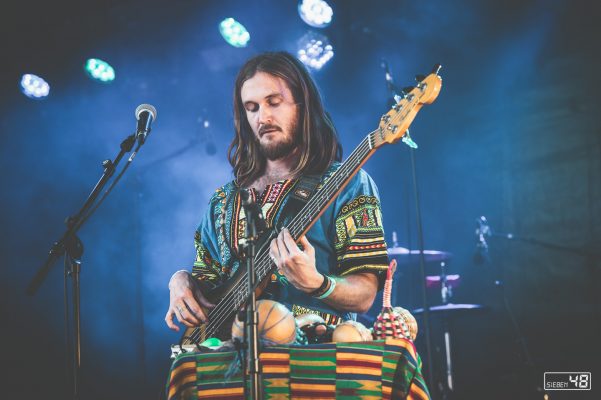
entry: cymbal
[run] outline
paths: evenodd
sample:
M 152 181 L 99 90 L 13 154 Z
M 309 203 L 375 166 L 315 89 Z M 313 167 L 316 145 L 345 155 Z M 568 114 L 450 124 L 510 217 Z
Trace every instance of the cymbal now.
M 454 312 L 464 311 L 477 310 L 484 308 L 484 305 L 474 304 L 458 304 L 448 303 L 448 304 L 433 306 L 429 308 L 429 312 L 433 313 Z M 417 308 L 410 313 L 415 314 L 419 314 L 423 313 L 423 308 Z
M 388 255 L 391 257 L 396 259 L 399 264 L 406 264 L 419 262 L 420 258 L 420 250 L 410 250 L 406 248 L 402 247 L 388 247 Z M 425 262 L 440 262 L 449 260 L 452 256 L 452 254 L 448 252 L 435 250 L 425 250 L 423 251 Z
M 434 288 L 441 287 L 441 275 L 427 275 L 426 278 L 426 284 L 427 288 Z M 450 275 L 446 275 L 445 280 L 446 278 L 446 286 L 451 288 L 455 288 L 459 286 L 460 280 L 461 280 L 460 275 L 456 274 L 452 274 Z

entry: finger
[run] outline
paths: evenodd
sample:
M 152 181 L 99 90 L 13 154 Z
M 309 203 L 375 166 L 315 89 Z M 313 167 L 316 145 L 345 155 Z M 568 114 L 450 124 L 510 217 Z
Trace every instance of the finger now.
M 303 247 L 304 251 L 307 255 L 312 256 L 316 253 L 314 253 L 314 248 L 310 243 L 306 237 L 307 236 L 302 236 L 300 240 L 300 243 Z
M 292 237 L 289 232 L 287 228 L 282 231 L 284 242 L 287 248 L 290 253 L 295 253 L 300 252 L 300 250 Z
M 177 332 L 179 332 L 180 328 L 175 324 L 173 320 L 174 314 L 170 309 L 167 313 L 165 317 L 165 321 L 168 327 L 173 330 Z
M 193 315 L 196 319 L 196 320 L 205 323 L 208 319 L 208 314 L 203 308 L 199 306 L 195 303 L 194 304 L 190 304 L 186 302 L 186 306 L 192 316 Z M 209 304 L 207 299 L 202 298 Z
M 289 250 L 286 245 L 284 241 L 284 233 L 283 231 L 278 235 L 277 240 L 277 247 L 279 255 L 278 261 L 280 266 L 289 256 Z
M 189 311 L 184 303 L 175 306 L 176 312 L 176 316 L 178 316 L 179 321 L 185 325 L 189 327 L 194 327 L 199 325 L 200 321 Z
M 204 310 L 201 310 L 199 304 L 204 307 L 210 309 L 215 307 L 215 304 L 211 303 L 204 295 L 200 287 L 196 281 L 194 281 L 194 286 L 193 293 L 190 293 L 190 296 L 183 297 L 183 301 L 192 312 L 198 316 L 200 310 L 204 315 Z
M 207 308 L 214 308 L 215 306 L 216 305 L 212 303 L 201 293 L 197 296 L 198 303 L 203 306 Z M 190 307 L 190 304 L 188 304 L 189 308 L 199 309 L 198 308 L 200 307 Z
M 277 243 L 277 239 L 273 239 L 270 244 L 270 250 L 269 254 L 272 261 L 274 265 L 278 266 L 279 264 L 279 260 L 280 256 Z

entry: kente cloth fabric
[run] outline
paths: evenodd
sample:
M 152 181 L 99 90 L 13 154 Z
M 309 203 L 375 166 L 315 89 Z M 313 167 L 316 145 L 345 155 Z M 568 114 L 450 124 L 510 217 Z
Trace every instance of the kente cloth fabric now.
M 360 170 L 307 233 L 307 238 L 315 249 L 317 269 L 323 274 L 340 276 L 367 271 L 377 274 L 382 287 L 388 265 L 388 261 L 378 190 L 370 176 L 365 171 Z M 217 190 L 210 200 L 208 208 L 195 234 L 196 257 L 192 271 L 193 276 L 200 280 L 216 285 L 223 283 L 239 268 L 238 241 L 244 235 L 246 222 L 238 187 L 233 181 Z M 304 313 L 315 313 L 321 315 L 328 323 L 337 324 L 341 318 L 345 320 L 355 319 L 355 314 L 339 312 L 322 301 L 308 296 L 291 285 L 285 277 L 275 272 L 262 297 L 277 301 L 287 306 L 296 315 Z M 285 206 L 299 180 L 284 180 L 268 186 L 261 195 L 251 189 L 252 200 L 259 204 L 268 225 L 285 226 L 294 216 L 280 214 L 286 213 Z M 321 178 L 317 191 L 341 164 L 335 162 Z
M 260 365 L 263 400 L 296 399 L 431 399 L 421 371 L 421 360 L 412 342 L 404 339 L 387 339 L 367 342 L 333 343 L 303 346 L 277 346 L 264 348 L 260 355 Z M 197 399 L 216 399 L 231 400 L 244 398 L 244 381 L 241 369 L 227 380 L 225 376 L 236 356 L 236 352 L 213 352 L 209 353 L 185 353 L 178 356 L 171 365 L 166 388 L 168 400 Z

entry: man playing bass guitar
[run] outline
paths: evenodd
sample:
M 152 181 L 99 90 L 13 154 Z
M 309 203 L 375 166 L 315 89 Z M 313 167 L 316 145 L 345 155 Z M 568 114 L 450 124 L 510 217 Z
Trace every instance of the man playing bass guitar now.
M 285 227 L 296 214 L 287 204 L 292 196 L 305 194 L 307 182 L 314 181 L 313 188 L 319 190 L 341 166 L 342 151 L 333 123 L 324 108 L 317 87 L 301 62 L 287 52 L 262 53 L 247 61 L 238 74 L 234 90 L 234 112 L 235 134 L 227 155 L 236 178 L 215 192 L 195 234 L 196 257 L 191 272 L 182 270 L 175 273 L 169 283 L 170 301 L 165 320 L 169 328 L 179 331 L 177 321 L 189 328 L 206 322 L 216 300 L 210 301 L 206 294 L 208 290 L 224 285 L 243 265 L 240 261 L 239 239 L 244 235 L 245 219 L 239 190 L 245 189 L 259 206 L 269 227 Z M 282 229 L 270 243 L 269 256 L 277 268 L 264 279 L 269 281 L 261 296 L 284 304 L 296 315 L 310 313 L 320 315 L 327 324 L 335 325 L 342 321 L 356 319 L 356 314 L 368 311 L 385 277 L 388 260 L 377 187 L 365 171 L 359 170 L 338 194 L 329 199 L 329 205 L 310 229 L 296 241 L 287 228 Z

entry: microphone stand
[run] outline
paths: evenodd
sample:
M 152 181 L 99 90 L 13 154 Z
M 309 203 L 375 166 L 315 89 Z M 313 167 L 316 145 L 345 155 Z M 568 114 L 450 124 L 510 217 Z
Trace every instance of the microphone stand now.
M 495 279 L 494 284 L 499 290 L 504 309 L 511 322 L 513 332 L 520 347 L 526 368 L 533 374 L 535 366 L 528 345 L 521 328 L 510 305 L 505 292 L 504 275 L 502 264 L 496 264 L 497 270 L 497 279 Z M 495 265 L 490 258 L 489 247 L 485 236 L 494 237 L 504 237 L 508 239 L 513 239 L 513 234 L 501 234 L 493 233 L 485 217 L 481 216 L 477 221 L 478 225 L 476 232 L 478 236 L 477 249 L 482 261 L 492 266 Z M 535 389 L 539 393 L 543 391 L 541 387 L 537 385 Z
M 418 245 L 420 253 L 420 278 L 422 285 L 422 299 L 424 330 L 426 345 L 426 359 L 428 363 L 428 384 L 431 388 L 434 381 L 433 380 L 433 370 L 431 344 L 430 311 L 427 296 L 427 283 L 425 267 L 424 245 L 423 228 L 422 223 L 420 201 L 414 151 L 412 147 L 409 150 L 410 154 L 412 175 L 416 213 L 416 219 L 418 239 Z
M 430 312 L 427 297 L 427 286 L 425 266 L 423 230 L 421 215 L 421 211 L 417 177 L 414 150 L 418 146 L 410 140 L 409 141 L 403 140 L 409 147 L 415 205 L 416 209 L 416 220 L 420 260 L 420 275 L 422 294 L 424 330 L 428 376 L 427 383 L 429 387 L 432 387 L 433 381 L 433 376 L 430 325 Z M 381 66 L 385 71 L 385 77 L 387 89 L 389 96 L 387 102 L 390 107 L 395 105 L 399 101 L 406 96 L 405 91 L 397 87 L 390 72 L 388 63 L 385 59 L 381 59 Z M 409 131 L 407 130 L 405 137 L 409 138 Z
M 35 294 L 53 266 L 61 256 L 65 255 L 65 281 L 69 275 L 72 280 L 72 287 L 73 337 L 73 361 L 71 373 L 72 398 L 76 400 L 80 398 L 81 339 L 80 324 L 80 276 L 84 246 L 76 233 L 83 225 L 95 208 L 92 209 L 99 195 L 115 171 L 116 167 L 126 153 L 131 151 L 136 141 L 136 134 L 131 134 L 120 144 L 120 151 L 113 161 L 105 160 L 102 164 L 104 170 L 102 175 L 85 202 L 76 215 L 67 217 L 65 221 L 67 229 L 59 240 L 55 242 L 50 250 L 46 261 L 38 270 L 36 274 L 30 282 L 27 289 L 27 294 L 31 296 Z M 68 319 L 69 309 L 65 293 L 65 315 Z M 65 291 L 68 289 L 65 283 Z M 67 348 L 68 353 L 72 352 Z
M 252 199 L 247 190 L 241 190 L 242 202 L 246 218 L 246 238 L 241 240 L 241 247 L 246 265 L 248 280 L 249 299 L 246 304 L 245 332 L 247 339 L 247 356 L 248 360 L 245 366 L 248 370 L 250 378 L 250 385 L 249 389 L 245 384 L 246 399 L 257 400 L 261 399 L 261 385 L 259 373 L 258 336 L 258 312 L 256 308 L 256 294 L 255 290 L 256 282 L 255 266 L 256 242 L 259 236 L 266 228 L 264 219 L 262 217 L 261 210 L 256 203 L 252 202 Z

